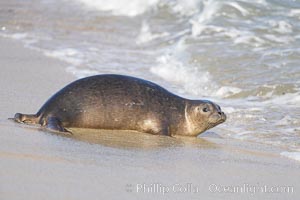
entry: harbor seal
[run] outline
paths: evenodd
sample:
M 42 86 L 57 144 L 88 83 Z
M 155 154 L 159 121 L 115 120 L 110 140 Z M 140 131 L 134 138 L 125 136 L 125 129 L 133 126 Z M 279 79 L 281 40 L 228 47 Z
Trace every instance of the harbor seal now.
M 196 136 L 205 131 L 225 121 L 227 117 L 218 105 L 208 100 L 190 100 L 176 95 L 156 84 L 146 80 L 128 76 L 111 74 L 105 75 L 98 75 L 80 79 L 71 83 L 52 96 L 40 109 L 37 113 L 32 115 L 16 113 L 13 119 L 17 122 L 29 124 L 38 124 L 53 131 L 66 132 L 70 132 L 69 128 L 84 128 L 99 129 L 122 130 L 131 130 L 159 135 L 176 136 L 176 135 L 191 136 Z

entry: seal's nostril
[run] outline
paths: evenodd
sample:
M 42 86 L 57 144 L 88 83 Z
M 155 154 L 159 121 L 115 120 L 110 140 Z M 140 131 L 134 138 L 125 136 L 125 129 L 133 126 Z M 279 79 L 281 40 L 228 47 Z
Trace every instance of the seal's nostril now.
M 222 115 L 222 112 L 218 112 L 219 115 Z

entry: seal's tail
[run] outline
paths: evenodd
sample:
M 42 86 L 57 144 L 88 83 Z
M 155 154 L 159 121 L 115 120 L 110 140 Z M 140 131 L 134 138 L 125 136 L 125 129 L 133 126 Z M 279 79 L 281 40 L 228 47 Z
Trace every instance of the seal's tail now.
M 16 113 L 14 117 L 13 119 L 12 117 L 13 120 L 19 123 L 32 124 L 38 124 L 39 122 L 39 116 L 38 118 L 36 114 L 26 114 Z

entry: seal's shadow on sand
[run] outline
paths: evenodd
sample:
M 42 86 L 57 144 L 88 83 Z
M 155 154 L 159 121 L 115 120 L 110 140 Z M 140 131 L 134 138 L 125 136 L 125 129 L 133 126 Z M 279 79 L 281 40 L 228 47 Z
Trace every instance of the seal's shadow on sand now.
M 217 145 L 207 140 L 202 138 L 188 137 L 170 137 L 158 135 L 154 135 L 132 131 L 107 130 L 88 129 L 84 129 L 72 128 L 72 135 L 65 135 L 65 137 L 72 138 L 76 140 L 87 142 L 91 144 L 97 144 L 111 147 L 115 148 L 128 149 L 136 148 L 141 149 L 152 149 L 174 147 L 185 147 L 208 148 L 217 148 Z M 56 133 L 60 135 L 60 133 Z
M 112 130 L 96 129 L 74 128 L 70 128 L 71 134 L 68 133 L 54 132 L 39 126 L 33 125 L 30 126 L 22 124 L 16 123 L 12 120 L 5 121 L 7 122 L 2 125 L 24 128 L 28 130 L 34 131 L 38 131 L 45 134 L 53 134 L 62 137 L 73 139 L 79 141 L 86 142 L 90 144 L 96 144 L 105 146 L 110 147 L 122 149 L 143 149 L 147 150 L 162 148 L 176 147 L 180 147 L 207 148 L 217 148 L 221 146 L 212 142 L 204 138 L 194 137 L 187 137 L 181 136 L 173 137 L 158 135 L 154 135 L 135 131 L 125 130 Z

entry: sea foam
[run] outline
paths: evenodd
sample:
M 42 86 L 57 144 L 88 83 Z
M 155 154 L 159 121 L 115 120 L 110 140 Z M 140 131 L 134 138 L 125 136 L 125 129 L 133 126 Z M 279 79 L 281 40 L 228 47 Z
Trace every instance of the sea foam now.
M 121 15 L 133 17 L 144 13 L 149 10 L 156 5 L 159 1 L 160 0 L 142 0 L 144 1 L 138 0 L 123 1 L 117 0 L 108 0 L 110 1 L 102 0 L 76 0 L 78 1 L 89 8 L 104 11 L 110 11 L 112 14 L 117 15 Z
M 78 65 L 82 64 L 83 60 L 83 54 L 79 51 L 75 49 L 71 48 L 62 48 L 64 49 L 60 49 L 52 51 L 44 51 L 44 53 L 46 56 L 56 58 L 60 60 L 65 61 L 72 64 L 77 66 Z
M 175 44 L 173 46 L 166 50 L 166 53 L 162 55 L 157 58 L 157 65 L 150 68 L 150 72 L 162 78 L 172 84 L 179 85 L 183 89 L 179 89 L 180 93 L 184 93 L 192 95 L 200 96 L 208 96 L 212 94 L 212 89 L 215 85 L 211 78 L 209 72 L 201 70 L 199 67 L 192 66 L 189 62 L 189 56 L 186 52 L 186 47 L 184 38 L 183 38 Z
M 300 161 L 300 152 L 281 152 L 281 154 L 279 155 L 281 155 L 294 160 Z
M 153 33 L 151 32 L 149 24 L 145 21 L 143 21 L 140 31 L 140 33 L 137 38 L 136 41 L 137 44 L 141 44 L 151 42 L 153 40 L 160 38 L 165 37 L 170 35 L 171 34 L 167 32 L 157 33 Z

